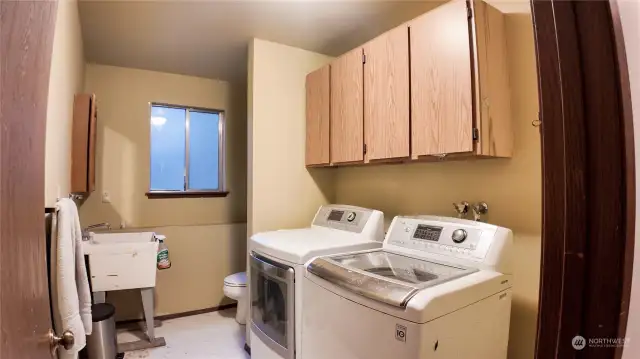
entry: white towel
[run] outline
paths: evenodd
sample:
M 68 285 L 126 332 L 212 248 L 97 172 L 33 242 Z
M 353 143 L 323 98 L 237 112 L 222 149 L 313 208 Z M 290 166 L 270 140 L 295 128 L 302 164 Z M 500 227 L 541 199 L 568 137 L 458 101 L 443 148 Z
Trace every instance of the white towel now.
M 56 301 L 58 312 L 56 316 L 60 321 L 56 326 L 58 331 L 70 330 L 74 333 L 75 343 L 72 349 L 68 350 L 60 348 L 59 353 L 60 359 L 77 358 L 77 354 L 86 344 L 86 335 L 90 335 L 92 330 L 91 298 L 87 273 L 82 245 L 82 231 L 76 204 L 70 199 L 61 199 L 56 206 L 58 212 L 57 216 L 56 267 Z

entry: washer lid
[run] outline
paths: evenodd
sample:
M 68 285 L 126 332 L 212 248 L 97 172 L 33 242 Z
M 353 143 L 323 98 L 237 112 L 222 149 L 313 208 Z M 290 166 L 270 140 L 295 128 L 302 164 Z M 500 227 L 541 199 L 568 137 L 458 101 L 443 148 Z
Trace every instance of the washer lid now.
M 366 297 L 392 305 L 405 308 L 407 303 L 419 290 L 455 279 L 477 271 L 477 269 L 467 268 L 462 266 L 435 262 L 415 258 L 383 250 L 378 250 L 369 252 L 322 257 L 313 260 L 307 267 L 308 271 L 334 284 Z
M 225 285 L 235 287 L 245 287 L 247 283 L 247 281 L 246 272 L 240 272 L 238 273 L 232 274 L 226 277 L 225 276 L 224 283 Z

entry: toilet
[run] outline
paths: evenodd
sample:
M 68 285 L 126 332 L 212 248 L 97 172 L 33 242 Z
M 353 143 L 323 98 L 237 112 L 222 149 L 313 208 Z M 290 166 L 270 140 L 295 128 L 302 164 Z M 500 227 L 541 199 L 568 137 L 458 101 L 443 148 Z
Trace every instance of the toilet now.
M 244 325 L 246 324 L 247 303 L 247 279 L 246 272 L 240 272 L 227 276 L 224 280 L 224 286 L 223 291 L 226 296 L 237 301 L 237 309 L 236 320 L 239 324 Z

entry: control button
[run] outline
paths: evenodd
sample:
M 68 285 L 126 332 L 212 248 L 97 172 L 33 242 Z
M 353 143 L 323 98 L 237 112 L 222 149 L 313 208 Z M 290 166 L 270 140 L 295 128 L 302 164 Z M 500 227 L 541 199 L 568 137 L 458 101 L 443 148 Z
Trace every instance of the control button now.
M 456 229 L 452 234 L 452 240 L 456 243 L 462 243 L 467 237 L 467 232 L 463 229 Z
M 347 221 L 349 222 L 353 222 L 356 218 L 356 213 L 354 212 L 350 212 L 347 216 Z

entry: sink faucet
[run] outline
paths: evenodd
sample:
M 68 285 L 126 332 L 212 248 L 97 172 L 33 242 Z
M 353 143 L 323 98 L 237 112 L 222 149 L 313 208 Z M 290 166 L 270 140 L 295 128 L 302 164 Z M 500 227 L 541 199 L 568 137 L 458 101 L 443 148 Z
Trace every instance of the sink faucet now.
M 89 240 L 89 236 L 90 230 L 95 229 L 102 228 L 106 228 L 107 230 L 111 230 L 111 225 L 107 222 L 103 222 L 105 223 L 102 223 L 90 225 L 82 229 L 82 240 L 85 241 Z

